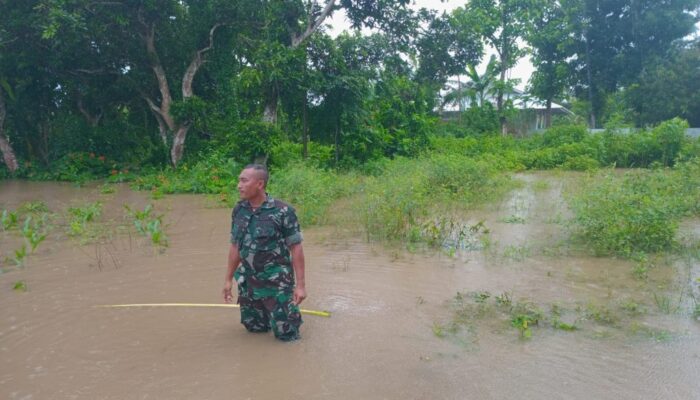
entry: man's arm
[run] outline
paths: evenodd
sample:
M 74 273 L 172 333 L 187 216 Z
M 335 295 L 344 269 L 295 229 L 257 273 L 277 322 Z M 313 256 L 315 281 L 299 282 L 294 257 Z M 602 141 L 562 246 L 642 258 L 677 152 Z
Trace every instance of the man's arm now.
M 231 243 L 228 259 L 227 270 L 225 278 L 225 284 L 222 293 L 225 303 L 232 303 L 233 301 L 232 289 L 233 285 L 233 275 L 236 269 L 240 263 L 240 254 L 236 243 Z M 302 257 L 303 260 L 303 254 Z
M 292 265 L 295 276 L 295 286 L 293 294 L 293 303 L 298 305 L 306 298 L 305 281 L 305 263 L 302 243 L 296 243 L 291 246 L 290 249 L 292 257 Z

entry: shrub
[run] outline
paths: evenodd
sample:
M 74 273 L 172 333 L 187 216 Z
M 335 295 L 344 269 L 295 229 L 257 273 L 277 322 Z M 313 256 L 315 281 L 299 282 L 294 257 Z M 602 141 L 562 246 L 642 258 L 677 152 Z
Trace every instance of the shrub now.
M 325 221 L 328 207 L 341 196 L 349 195 L 357 182 L 353 174 L 341 174 L 321 169 L 312 165 L 301 163 L 297 163 L 275 171 L 271 175 L 269 187 L 269 192 L 272 196 L 290 203 L 296 209 L 300 222 L 306 225 L 319 224 Z
M 437 221 L 441 218 L 448 218 L 453 207 L 458 206 L 461 210 L 465 207 L 494 197 L 504 191 L 509 181 L 500 174 L 496 168 L 485 161 L 454 155 L 437 154 L 414 159 L 399 158 L 392 161 L 379 176 L 368 178 L 363 192 L 364 197 L 359 206 L 368 238 L 375 237 L 392 240 L 419 241 L 430 239 L 431 235 L 423 230 L 426 225 L 434 226 L 452 225 L 451 221 Z
M 609 174 L 595 178 L 570 202 L 575 215 L 573 221 L 577 231 L 597 254 L 615 254 L 628 257 L 638 252 L 658 252 L 672 247 L 680 219 L 685 215 L 699 210 L 698 179 L 688 176 L 700 171 L 696 162 L 681 166 L 678 170 L 633 171 L 619 177 Z

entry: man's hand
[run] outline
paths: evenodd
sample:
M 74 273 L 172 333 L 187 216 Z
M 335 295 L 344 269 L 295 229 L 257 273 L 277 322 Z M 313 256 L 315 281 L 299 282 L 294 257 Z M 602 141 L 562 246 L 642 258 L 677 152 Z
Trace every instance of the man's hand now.
M 222 291 L 223 299 L 226 304 L 229 304 L 233 302 L 232 287 L 232 282 L 230 281 L 226 281 L 224 287 Z
M 305 288 L 296 286 L 293 293 L 293 298 L 292 302 L 296 305 L 302 304 L 300 303 L 304 301 L 304 299 L 307 297 Z

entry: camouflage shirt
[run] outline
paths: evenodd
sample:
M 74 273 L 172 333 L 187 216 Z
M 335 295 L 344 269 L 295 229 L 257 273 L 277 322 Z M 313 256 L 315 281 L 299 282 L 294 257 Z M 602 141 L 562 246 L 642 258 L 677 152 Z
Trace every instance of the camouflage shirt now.
M 231 242 L 236 244 L 241 258 L 241 263 L 236 270 L 235 275 L 238 285 L 246 288 L 247 295 L 255 299 L 277 296 L 282 292 L 291 292 L 294 287 L 294 278 L 289 247 L 303 241 L 298 221 L 294 209 L 286 203 L 267 196 L 266 200 L 254 211 L 247 200 L 239 201 L 233 210 L 232 215 Z

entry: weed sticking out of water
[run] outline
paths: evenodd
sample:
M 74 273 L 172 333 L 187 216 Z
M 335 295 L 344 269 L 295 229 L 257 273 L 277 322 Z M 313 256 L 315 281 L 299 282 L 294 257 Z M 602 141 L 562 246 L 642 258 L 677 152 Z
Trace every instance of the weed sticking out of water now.
M 19 207 L 18 211 L 23 214 L 32 214 L 49 213 L 49 208 L 45 203 L 41 201 L 30 201 L 24 203 Z
M 615 326 L 619 323 L 619 318 L 611 309 L 604 305 L 590 303 L 586 305 L 584 313 L 585 318 L 592 320 L 602 325 Z
M 550 189 L 550 185 L 548 181 L 542 180 L 538 180 L 532 184 L 532 188 L 536 191 L 544 191 Z
M 680 308 L 680 302 L 676 304 L 673 299 L 669 296 L 661 294 L 654 292 L 653 295 L 654 302 L 658 310 L 664 314 L 669 314 L 676 313 Z
M 14 257 L 11 259 L 17 267 L 23 267 L 24 265 L 25 260 L 28 254 L 27 250 L 27 246 L 25 244 L 21 244 L 23 245 L 18 249 L 14 250 Z
M 127 205 L 124 206 L 128 216 L 131 220 L 132 224 L 135 228 L 137 233 L 150 239 L 152 245 L 162 250 L 168 246 L 168 238 L 163 229 L 163 222 L 162 224 L 163 215 L 155 215 L 151 204 L 148 204 L 143 211 L 132 209 Z
M 519 216 L 515 215 L 509 215 L 509 216 L 499 219 L 499 222 L 514 224 L 525 224 L 527 221 L 523 218 Z
M 83 237 L 86 239 L 92 236 L 88 230 L 89 223 L 94 222 L 101 216 L 102 210 L 102 203 L 98 201 L 98 202 L 89 203 L 82 206 L 72 207 L 68 208 L 68 234 L 71 236 L 78 236 Z
M 31 216 L 27 216 L 25 220 L 21 231 L 22 235 L 28 244 L 32 253 L 36 250 L 40 243 L 41 243 L 47 238 L 47 223 L 48 215 L 43 213 L 41 219 L 33 220 Z
M 642 305 L 632 300 L 628 300 L 620 304 L 620 308 L 627 314 L 631 316 L 640 316 L 646 314 L 647 311 L 644 305 Z
M 518 330 L 521 339 L 530 339 L 532 336 L 532 328 L 539 325 L 539 323 L 543 316 L 541 311 L 532 303 L 528 302 L 517 302 L 510 309 L 510 324 Z
M 19 292 L 26 292 L 28 291 L 28 287 L 25 281 L 21 280 L 17 281 L 13 284 L 13 290 Z
M 502 256 L 503 258 L 509 260 L 519 262 L 523 261 L 532 255 L 532 251 L 529 246 L 525 245 L 518 246 L 514 245 L 508 245 L 503 249 Z
M 479 326 L 487 325 L 490 333 L 504 332 L 503 327 L 517 330 L 519 338 L 526 340 L 532 338 L 538 330 L 547 329 L 568 332 L 586 332 L 597 338 L 607 338 L 617 334 L 641 334 L 645 337 L 659 341 L 664 340 L 671 335 L 668 331 L 652 327 L 635 319 L 648 314 L 645 307 L 631 300 L 618 304 L 620 313 L 616 313 L 612 308 L 604 304 L 589 303 L 566 306 L 559 303 L 552 303 L 548 306 L 549 312 L 545 313 L 542 309 L 547 309 L 547 305 L 541 305 L 526 299 L 514 299 L 511 293 L 505 292 L 494 296 L 486 290 L 466 293 L 458 292 L 451 301 L 452 317 L 448 322 L 434 325 L 434 334 L 439 337 L 463 336 L 468 333 L 475 342 Z M 693 318 L 700 318 L 700 308 L 696 307 Z
M 103 194 L 112 194 L 116 192 L 116 189 L 114 185 L 110 184 L 105 184 L 100 187 L 100 193 Z
M 12 229 L 18 225 L 18 212 L 4 209 L 0 215 L 0 223 L 4 231 L 8 231 Z

